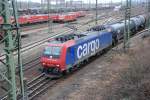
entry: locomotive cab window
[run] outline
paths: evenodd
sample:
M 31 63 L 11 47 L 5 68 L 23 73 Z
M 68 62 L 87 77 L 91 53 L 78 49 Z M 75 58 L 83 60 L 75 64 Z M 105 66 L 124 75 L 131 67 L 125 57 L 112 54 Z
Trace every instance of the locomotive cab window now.
M 50 47 L 46 47 L 44 50 L 44 56 L 52 58 L 59 58 L 61 53 L 61 47 L 57 46 L 52 46 Z

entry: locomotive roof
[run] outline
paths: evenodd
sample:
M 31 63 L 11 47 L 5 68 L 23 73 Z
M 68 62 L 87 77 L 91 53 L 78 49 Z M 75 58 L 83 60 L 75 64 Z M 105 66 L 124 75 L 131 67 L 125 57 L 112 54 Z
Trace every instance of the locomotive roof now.
M 98 26 L 94 26 L 88 29 L 87 31 L 100 31 L 105 29 L 107 27 L 104 25 L 96 25 Z
M 68 47 L 77 43 L 79 43 L 85 40 L 87 40 L 91 38 L 98 36 L 96 35 L 100 35 L 105 34 L 110 32 L 99 32 L 101 31 L 97 32 L 98 31 L 95 32 L 91 31 L 89 32 L 84 32 L 81 34 L 71 34 L 61 35 L 49 41 L 48 47 L 49 46 L 63 46 Z M 74 38 L 70 38 L 72 36 L 76 36 Z M 75 38 L 76 37 L 77 35 L 77 38 Z
M 49 40 L 49 43 L 52 44 L 63 44 L 69 41 L 70 40 L 75 40 L 80 38 L 86 36 L 86 34 L 77 34 L 71 33 L 73 34 L 66 34 L 60 35 L 51 40 Z

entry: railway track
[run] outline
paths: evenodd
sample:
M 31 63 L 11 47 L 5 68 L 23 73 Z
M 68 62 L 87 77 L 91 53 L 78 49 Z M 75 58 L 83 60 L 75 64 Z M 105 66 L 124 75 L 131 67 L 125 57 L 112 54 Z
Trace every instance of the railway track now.
M 27 82 L 26 86 L 27 84 L 27 90 L 28 100 L 34 100 L 32 99 L 37 98 L 35 97 L 41 94 L 49 88 L 56 84 L 59 80 L 55 80 L 59 78 L 57 77 L 58 78 L 52 77 L 48 77 L 44 75 L 46 74 L 42 73 L 40 74 L 36 77 L 30 81 L 28 82 Z
M 29 82 L 27 83 L 28 89 L 29 93 L 28 91 L 29 100 L 32 100 L 33 99 L 44 91 L 48 89 L 48 88 L 53 86 L 53 85 L 57 83 L 58 80 L 52 80 L 52 78 L 48 78 L 44 76 L 46 75 L 43 74 L 41 74 Z M 35 59 L 35 60 L 39 60 L 37 59 L 39 58 Z
M 61 80 L 54 80 L 51 78 L 46 77 L 45 74 L 41 73 L 43 74 L 41 74 L 33 79 L 27 83 L 28 89 L 27 87 L 28 91 L 29 100 L 32 100 L 45 91 L 49 88 L 53 86 L 59 81 Z M 147 29 L 143 30 L 139 32 L 136 34 L 134 35 L 136 36 L 140 34 L 141 33 L 148 31 L 150 29 Z M 6 95 L 1 99 L 0 100 L 7 100 L 7 95 Z M 33 61 L 29 62 L 26 64 L 32 63 L 32 62 Z M 36 59 L 35 60 L 35 61 L 39 59 L 38 58 Z
M 47 41 L 51 38 L 53 38 L 59 35 L 68 33 L 72 31 L 71 29 L 69 30 L 68 30 L 62 33 L 55 34 L 51 34 L 51 36 L 49 37 L 44 38 L 40 40 L 33 43 L 28 44 L 22 47 L 21 51 L 22 53 L 31 49 L 33 49 L 33 48 L 41 45 Z M 85 27 L 89 25 L 85 24 L 83 25 L 76 25 L 77 28 L 80 28 L 80 30 L 84 29 L 84 27 L 87 28 Z M 5 59 L 5 54 L 2 54 L 0 57 L 0 61 L 4 61 Z M 14 52 L 14 55 L 18 54 L 16 53 L 18 52 Z M 101 20 L 105 19 L 105 18 L 104 16 Z M 87 24 L 91 23 L 93 22 L 90 22 Z M 106 21 L 102 22 L 105 23 L 105 22 Z M 111 16 L 110 15 L 110 17 L 111 17 Z M 118 17 L 118 19 L 119 19 L 119 18 Z M 54 35 L 56 36 L 53 36 Z
M 21 51 L 22 53 L 27 51 L 28 50 L 33 49 L 33 48 L 38 46 L 49 40 L 50 38 L 54 38 L 52 37 L 49 37 L 42 39 L 33 43 L 27 45 L 22 48 Z M 25 69 L 23 70 L 28 70 L 32 68 L 34 66 L 40 63 L 38 60 L 37 62 L 35 58 L 34 60 L 28 62 L 24 64 L 22 65 L 24 66 L 28 66 L 23 68 Z M 62 33 L 55 34 L 55 36 L 54 37 L 59 35 L 68 33 L 72 31 L 71 29 Z M 3 63 L 5 60 L 5 54 L 3 54 L 0 56 L 0 59 Z M 16 53 L 18 52 L 14 52 L 14 55 L 18 54 Z M 30 63 L 33 62 L 32 64 Z M 39 58 L 39 57 L 38 56 L 38 58 Z
M 38 77 L 34 79 L 30 82 L 29 83 L 28 85 L 30 88 L 29 87 L 30 91 L 29 95 L 30 93 L 29 98 L 29 99 L 33 99 L 36 95 L 40 94 L 41 92 L 45 90 L 49 87 L 56 83 L 57 82 L 55 82 L 48 84 L 47 83 L 51 81 L 49 81 L 45 83 L 40 83 L 43 81 L 37 81 L 42 79 L 38 79 L 40 78 Z M 21 49 L 21 52 L 24 52 L 30 49 L 34 49 L 33 48 L 42 44 L 47 41 L 51 38 L 54 38 L 52 37 L 49 37 L 42 39 L 34 43 L 29 44 L 25 46 Z M 40 57 L 38 57 L 30 61 L 23 64 L 24 67 L 24 71 L 26 71 L 32 68 L 40 63 L 39 60 Z M 65 33 L 65 34 L 72 31 L 71 29 L 69 30 L 64 32 L 60 34 L 55 35 L 54 37 Z M 0 60 L 4 61 L 5 59 L 5 54 L 4 54 L 0 56 Z M 6 92 L 6 96 L 5 94 L 2 98 L 1 96 L 1 100 L 7 100 L 7 94 Z M 41 85 L 37 87 L 33 87 L 37 85 L 34 84 L 39 84 Z M 14 52 L 14 55 L 18 54 L 16 53 L 18 52 Z M 47 86 L 43 88 L 42 88 L 43 86 Z M 43 80 L 45 79 L 44 77 Z M 39 90 L 41 91 L 36 91 Z M 29 86 L 30 84 L 31 86 Z M 37 83 L 34 83 L 35 82 Z M 32 87 L 32 90 L 31 88 Z M 40 89 L 41 88 L 43 89 Z
M 21 32 L 27 31 L 35 29 L 48 27 L 48 23 L 41 23 L 39 24 L 27 25 L 20 28 Z M 57 28 L 57 27 L 60 25 L 55 23 L 55 25 L 53 22 L 52 26 Z
M 48 41 L 50 38 L 53 38 L 57 36 L 62 35 L 62 34 L 65 34 L 70 32 L 72 32 L 72 29 L 69 29 L 66 31 L 60 33 L 57 33 L 58 34 L 54 33 L 50 35 L 49 37 L 43 38 L 41 40 L 38 40 L 39 41 L 33 42 L 33 43 L 30 43 L 21 47 L 22 48 L 21 51 L 22 53 L 30 49 L 32 49 L 32 48 L 36 47 Z M 76 28 L 78 28 L 79 30 L 82 30 L 82 28 L 88 26 L 88 24 L 92 23 L 93 21 L 87 23 L 82 25 L 75 25 Z M 2 54 L 0 55 L 0 60 L 4 60 L 5 59 L 5 54 Z M 16 55 L 17 54 L 17 52 L 14 52 L 14 55 Z M 99 19 L 99 20 L 102 20 L 102 19 Z M 54 36 L 54 35 L 56 35 Z M 103 18 L 104 19 L 104 18 Z M 65 27 L 65 26 L 64 26 Z
M 83 21 L 82 23 L 76 23 L 74 24 L 74 23 L 72 23 L 72 22 L 68 23 L 68 25 L 72 25 L 72 24 L 75 25 L 77 28 L 80 28 L 81 25 L 83 27 L 86 26 L 88 24 L 92 23 L 94 21 L 94 19 L 91 19 L 91 17 L 89 18 L 89 20 Z M 51 34 L 51 36 L 48 37 L 46 37 L 38 41 L 27 44 L 26 45 L 22 46 L 22 48 L 26 48 L 27 46 L 34 45 L 36 43 L 41 41 L 42 42 L 42 40 L 47 40 L 48 38 L 51 38 L 53 35 L 59 35 L 55 33 L 54 34 Z M 43 25 L 41 25 L 42 27 L 36 27 L 39 28 L 37 30 L 41 30 L 43 28 Z M 2 54 L 0 55 L 0 60 L 3 60 L 1 59 L 4 54 Z M 103 19 L 106 19 L 106 17 L 103 17 L 102 19 L 98 19 L 98 20 L 103 20 Z M 63 26 L 65 28 L 66 24 L 62 24 L 61 26 Z M 71 32 L 72 30 L 71 31 L 68 29 L 68 31 L 66 31 L 64 33 L 66 32 L 67 33 L 67 32 Z M 27 49 L 23 50 L 24 52 Z M 58 28 L 58 26 L 56 25 L 57 27 L 56 28 Z M 45 30 L 45 27 L 44 27 Z M 107 15 L 106 15 L 107 16 Z M 111 16 L 110 17 L 111 17 Z M 88 17 L 87 17 L 88 18 Z M 108 18 L 108 17 L 107 17 Z M 45 26 L 45 25 L 44 25 Z M 33 29 L 32 30 L 33 30 Z M 61 34 L 60 34 L 61 35 Z M 44 41 L 45 42 L 45 41 Z
M 22 32 L 23 31 L 27 31 L 35 29 L 48 27 L 49 22 L 48 24 L 48 22 L 42 22 L 44 23 L 40 23 L 28 25 L 23 26 L 20 28 Z M 84 16 L 86 17 L 82 17 L 80 18 L 76 21 L 75 22 L 76 23 L 80 23 L 83 19 L 84 18 L 84 21 L 81 23 L 91 20 L 91 17 Z M 54 28 L 59 28 L 60 25 L 63 25 L 67 23 L 51 23 L 49 24 Z M 74 22 L 67 22 L 70 23 L 74 23 Z M 85 19 L 86 19 L 86 20 L 85 21 Z
M 29 83 L 29 86 L 32 83 L 33 85 L 30 86 L 29 89 L 33 88 L 35 86 L 35 87 L 38 86 L 39 87 L 34 89 L 34 91 L 39 90 L 39 88 L 43 88 L 44 85 L 38 86 L 38 84 L 40 84 L 41 82 L 45 81 L 44 83 L 41 84 L 47 84 L 47 82 L 48 82 L 49 85 L 49 82 L 52 82 L 53 81 L 51 77 L 50 80 L 46 77 L 46 78 L 43 78 L 43 76 L 46 76 L 44 74 L 42 74 L 35 78 L 36 78 L 30 81 Z M 37 96 L 39 94 L 43 91 L 46 90 L 46 88 L 48 88 L 48 86 L 50 87 L 55 84 L 54 83 L 56 83 L 56 80 L 54 81 L 54 83 L 50 83 L 50 85 L 46 86 L 46 88 L 45 88 L 43 90 L 41 89 L 41 92 L 40 93 L 36 93 L 36 95 L 35 96 L 32 96 L 32 99 L 33 99 L 33 97 Z M 139 32 L 133 36 L 135 36 L 139 35 L 140 33 L 143 33 L 149 30 L 149 29 L 145 29 Z M 33 92 L 30 93 L 33 94 Z M 119 42 L 118 44 L 120 44 Z M 42 77 L 42 79 L 40 79 Z M 40 79 L 40 81 L 38 81 Z M 49 81 L 47 81 L 48 79 Z M 46 82 L 45 79 L 46 79 Z M 38 82 L 37 82 L 38 81 Z
M 41 93 L 42 90 L 43 92 L 44 87 L 44 85 L 45 87 L 47 83 L 48 84 L 51 80 L 52 79 L 47 79 L 49 78 L 45 77 L 45 74 L 40 74 L 40 75 L 36 77 L 36 78 L 31 81 L 27 83 L 27 88 L 29 100 L 33 99 L 34 97 Z
M 39 61 L 40 57 L 38 57 L 34 59 L 23 64 L 23 71 L 27 71 L 31 69 L 40 64 L 40 59 Z M 18 69 L 17 74 L 19 71 Z M 18 67 L 19 66 L 15 67 L 18 68 Z

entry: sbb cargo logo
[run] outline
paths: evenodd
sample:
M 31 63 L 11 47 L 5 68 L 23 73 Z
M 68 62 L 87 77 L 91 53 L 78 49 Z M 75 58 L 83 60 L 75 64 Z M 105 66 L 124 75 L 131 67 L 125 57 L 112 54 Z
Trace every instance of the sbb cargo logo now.
M 93 40 L 78 46 L 77 51 L 77 58 L 80 59 L 83 57 L 92 53 L 95 53 L 96 50 L 99 49 L 100 43 L 99 39 L 94 39 L 96 40 Z

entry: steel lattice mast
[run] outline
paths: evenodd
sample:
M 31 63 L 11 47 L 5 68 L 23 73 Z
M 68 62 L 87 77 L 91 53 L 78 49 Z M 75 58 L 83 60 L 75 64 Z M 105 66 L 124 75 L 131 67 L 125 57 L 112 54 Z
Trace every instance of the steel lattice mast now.
M 24 100 L 24 91 L 23 76 L 22 65 L 20 55 L 20 35 L 18 30 L 19 26 L 17 19 L 17 13 L 16 4 L 15 0 L 1 0 L 0 3 L 0 14 L 2 17 L 4 21 L 2 25 L 1 24 L 1 29 L 0 31 L 4 33 L 4 39 L 1 41 L 4 41 L 5 45 L 5 48 L 4 48 L 6 56 L 6 62 L 2 64 L 6 65 L 7 71 L 6 75 L 0 72 L 0 75 L 7 81 L 8 91 L 8 100 L 16 100 L 17 98 L 17 93 L 16 78 L 16 68 L 15 64 L 14 53 L 13 55 L 15 49 L 19 50 L 18 51 L 18 65 L 20 73 L 20 80 L 21 88 L 23 99 Z M 14 24 L 12 24 L 10 20 L 12 15 L 10 9 L 12 6 L 12 10 L 14 19 Z M 15 36 L 12 35 L 16 34 L 15 35 Z
M 95 21 L 95 25 L 99 24 L 98 23 L 97 20 L 98 22 L 98 0 L 96 0 L 96 5 L 95 3 L 96 9 L 96 16 Z
M 127 47 L 129 47 L 130 33 L 131 33 L 130 30 L 130 24 L 131 10 L 131 0 L 126 0 L 126 4 L 125 15 L 125 27 L 124 32 L 125 30 L 124 35 L 124 49 Z

